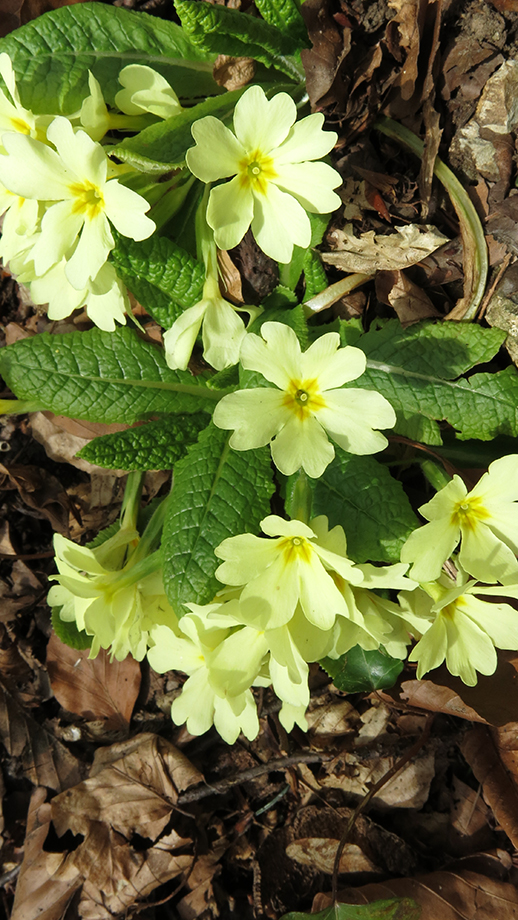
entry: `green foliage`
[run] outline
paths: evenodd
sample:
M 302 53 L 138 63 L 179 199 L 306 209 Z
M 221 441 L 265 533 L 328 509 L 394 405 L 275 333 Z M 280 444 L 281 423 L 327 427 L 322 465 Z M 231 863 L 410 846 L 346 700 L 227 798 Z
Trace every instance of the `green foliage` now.
M 375 690 L 392 688 L 403 668 L 403 661 L 391 657 L 383 649 L 366 651 L 358 645 L 351 649 L 338 659 L 325 658 L 320 663 L 332 679 L 338 690 L 348 693 L 369 692 Z
M 264 20 L 270 25 L 291 38 L 298 48 L 311 46 L 308 37 L 306 26 L 299 10 L 299 6 L 295 0 L 256 0 L 255 4 Z
M 189 371 L 173 371 L 167 367 L 163 350 L 153 344 L 142 341 L 132 329 L 120 327 L 113 334 L 95 328 L 89 331 L 58 335 L 42 334 L 13 344 L 0 351 L 0 373 L 15 395 L 25 394 L 38 401 L 41 408 L 55 413 L 97 422 L 119 422 L 123 420 L 129 424 L 156 415 L 170 413 L 195 413 L 203 406 L 210 410 L 218 396 L 208 389 L 203 375 L 193 378 Z
M 119 276 L 150 314 L 165 328 L 169 328 L 183 310 L 193 305 L 201 298 L 205 274 L 204 265 L 166 237 L 152 236 L 145 241 L 136 242 L 128 238 L 117 235 L 115 248 L 110 256 Z
M 92 637 L 87 635 L 86 631 L 82 630 L 78 630 L 76 623 L 72 621 L 63 621 L 60 616 L 60 612 L 61 608 L 52 608 L 52 617 L 51 615 L 53 629 L 60 640 L 73 649 L 81 650 L 90 649 L 92 642 Z
M 304 257 L 303 267 L 305 282 L 305 289 L 304 300 L 308 300 L 324 290 L 328 286 L 327 276 L 319 253 L 311 250 L 307 250 Z
M 247 87 L 220 96 L 216 96 L 187 109 L 178 115 L 171 117 L 148 127 L 135 136 L 126 138 L 112 149 L 112 154 L 136 168 L 149 172 L 163 172 L 182 166 L 185 162 L 185 156 L 188 149 L 194 145 L 191 129 L 193 123 L 200 118 L 210 115 L 223 120 L 232 113 L 236 103 Z M 217 9 L 227 9 L 222 6 Z
M 300 46 L 299 41 L 266 22 L 227 7 L 211 4 L 202 0 L 176 0 L 176 9 L 186 33 L 195 47 L 207 52 L 220 53 L 238 57 L 245 56 L 251 57 L 269 67 L 274 67 L 292 78 L 299 76 L 291 63 L 286 60 L 285 56 L 294 54 Z
M 394 899 L 380 900 L 364 905 L 355 905 L 339 903 L 320 912 L 312 914 L 293 912 L 284 915 L 280 920 L 419 920 L 421 913 L 421 907 L 411 898 L 395 898 Z
M 64 7 L 42 15 L 0 40 L 0 52 L 8 53 L 13 63 L 22 103 L 37 113 L 51 112 L 67 114 L 77 111 L 88 92 L 88 70 L 101 82 L 105 99 L 110 105 L 121 88 L 117 76 L 124 66 L 137 63 L 152 66 L 167 79 L 180 97 L 187 99 L 222 92 L 212 77 L 212 56 L 192 44 L 188 36 L 179 26 L 144 13 L 137 13 L 96 2 L 88 2 Z
M 380 329 L 361 336 L 355 344 L 365 352 L 368 360 L 366 373 L 350 385 L 376 389 L 390 401 L 399 416 L 395 430 L 400 434 L 430 444 L 442 444 L 437 420 L 447 420 L 456 430 L 460 439 L 475 438 L 488 441 L 497 434 L 518 435 L 518 374 L 512 367 L 495 374 L 479 373 L 466 379 L 461 376 L 478 364 L 492 360 L 506 335 L 499 329 L 483 329 L 475 324 L 453 323 L 432 324 L 423 322 L 403 330 L 398 320 L 392 320 Z
M 310 244 L 308 249 L 294 245 L 293 252 L 291 262 L 281 267 L 281 278 L 282 284 L 294 291 L 295 290 L 303 270 L 305 271 L 306 262 L 313 254 L 311 249 L 321 243 L 330 218 L 330 214 L 318 214 L 308 213 L 308 217 L 311 225 L 311 235 Z M 327 282 L 325 281 L 323 287 L 325 287 Z
M 335 445 L 336 456 L 320 478 L 314 482 L 312 515 L 326 514 L 329 519 L 330 526 L 341 525 L 347 537 L 348 555 L 357 562 L 364 562 L 368 560 L 394 563 L 399 561 L 401 547 L 409 535 L 419 523 L 413 512 L 408 499 L 400 483 L 392 477 L 387 469 L 373 457 L 351 455 Z
M 190 448 L 186 457 L 177 464 L 172 492 L 163 534 L 164 582 L 167 595 L 178 616 L 182 613 L 181 605 L 187 602 L 208 603 L 222 586 L 214 574 L 219 562 L 213 551 L 225 538 L 245 532 L 259 531 L 259 522 L 270 512 L 270 498 L 274 489 L 268 448 L 240 452 L 232 451 L 228 445 L 229 434 L 211 425 L 200 435 L 199 443 Z
M 185 454 L 188 447 L 196 441 L 199 433 L 208 423 L 210 417 L 201 412 L 193 416 L 171 416 L 134 428 L 96 438 L 84 447 L 77 456 L 105 468 L 127 470 L 138 470 L 171 469 Z

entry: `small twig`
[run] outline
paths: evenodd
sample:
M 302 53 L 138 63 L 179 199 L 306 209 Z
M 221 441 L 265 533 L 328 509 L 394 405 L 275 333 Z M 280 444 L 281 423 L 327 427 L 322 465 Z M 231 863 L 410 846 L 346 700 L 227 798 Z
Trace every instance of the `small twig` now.
M 24 561 L 48 558 L 55 556 L 55 550 L 45 552 L 32 554 L 22 554 L 8 553 L 0 552 L 0 558 L 7 560 L 20 560 Z
M 222 794 L 234 786 L 247 782 L 267 773 L 282 771 L 288 767 L 295 766 L 300 763 L 319 763 L 331 761 L 335 755 L 311 752 L 313 753 L 301 753 L 265 763 L 241 772 L 237 775 L 229 777 L 213 784 L 209 784 L 180 795 L 178 799 L 178 805 L 182 805 L 199 800 L 213 794 Z
M 389 435 L 389 442 L 399 443 L 413 447 L 418 450 L 421 450 L 433 457 L 441 464 L 449 475 L 453 476 L 457 471 L 456 467 L 445 458 L 426 445 L 425 445 L 403 436 L 393 435 Z
M 428 716 L 422 733 L 418 740 L 407 751 L 381 778 L 367 793 L 353 812 L 349 820 L 345 831 L 339 843 L 334 861 L 332 881 L 332 899 L 333 905 L 337 905 L 337 893 L 339 869 L 341 857 L 357 819 L 375 794 L 413 758 L 427 741 L 429 737 L 434 716 L 433 712 Z
M 480 306 L 477 318 L 479 320 L 484 316 L 491 299 L 511 261 L 513 257 L 511 253 L 508 253 L 504 258 L 496 276 L 483 299 Z

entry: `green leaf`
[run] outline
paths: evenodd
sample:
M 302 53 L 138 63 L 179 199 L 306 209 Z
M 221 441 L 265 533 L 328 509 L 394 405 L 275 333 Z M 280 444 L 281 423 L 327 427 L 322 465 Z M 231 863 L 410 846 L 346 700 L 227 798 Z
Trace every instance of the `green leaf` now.
M 193 416 L 171 416 L 123 431 L 95 438 L 80 451 L 77 456 L 99 466 L 110 469 L 133 470 L 169 470 L 187 453 L 187 448 L 197 440 L 199 433 L 209 423 L 209 416 L 201 412 Z
M 298 48 L 310 48 L 311 44 L 304 21 L 299 11 L 299 7 L 296 0 L 255 0 L 255 5 L 267 23 L 290 37 L 296 44 Z
M 273 66 L 287 75 L 299 81 L 301 77 L 292 62 L 287 61 L 285 56 L 293 54 L 298 50 L 300 43 L 287 34 L 263 21 L 230 8 L 198 0 L 176 0 L 175 7 L 186 33 L 195 47 L 205 51 L 240 57 L 251 57 L 269 67 Z
M 119 276 L 150 314 L 165 328 L 169 328 L 181 312 L 201 299 L 205 275 L 204 265 L 166 237 L 161 237 L 154 234 L 148 239 L 139 242 L 117 235 L 115 248 L 111 254 L 111 259 Z
M 164 583 L 167 594 L 178 615 L 182 614 L 181 605 L 188 602 L 208 603 L 222 586 L 213 574 L 220 563 L 213 551 L 225 538 L 246 532 L 258 532 L 261 519 L 270 513 L 270 498 L 274 490 L 269 449 L 265 448 L 240 452 L 232 451 L 228 445 L 228 433 L 217 428 L 212 423 L 200 436 L 198 444 L 190 448 L 186 457 L 176 465 L 174 483 L 163 534 L 164 571 Z
M 310 914 L 293 912 L 284 915 L 279 920 L 419 920 L 421 913 L 421 906 L 412 899 L 408 898 L 393 898 L 395 899 L 380 900 L 364 905 L 354 905 L 339 903 L 320 912 Z
M 329 519 L 330 526 L 341 525 L 344 529 L 347 540 L 348 554 L 355 562 L 378 561 L 394 563 L 399 561 L 401 547 L 409 535 L 419 523 L 400 483 L 391 476 L 387 468 L 372 457 L 351 455 L 335 445 L 336 457 L 325 471 L 320 479 L 315 481 L 312 511 L 313 515 L 325 514 Z
M 293 254 L 290 263 L 281 266 L 280 276 L 282 284 L 294 291 L 305 267 L 306 259 L 312 248 L 320 244 L 330 219 L 331 214 L 319 214 L 307 213 L 311 226 L 311 237 L 308 249 L 295 245 L 293 249 Z
M 80 107 L 82 101 L 88 93 L 88 70 L 92 72 L 101 85 L 105 99 L 110 105 L 121 88 L 117 76 L 124 66 L 135 63 L 150 66 L 166 78 L 180 97 L 188 99 L 222 92 L 212 77 L 212 57 L 201 48 L 193 46 L 187 34 L 177 25 L 144 13 L 138 13 L 94 2 L 63 7 L 42 15 L 0 40 L 0 52 L 7 52 L 13 62 L 22 103 L 37 113 L 70 114 Z
M 180 167 L 184 164 L 187 150 L 194 145 L 191 129 L 193 123 L 203 117 L 210 115 L 222 119 L 229 116 L 246 87 L 222 95 L 210 98 L 179 114 L 150 126 L 133 137 L 126 138 L 119 144 L 112 148 L 111 154 L 137 168 L 150 172 L 162 172 Z
M 367 651 L 357 645 L 338 659 L 325 658 L 320 663 L 333 680 L 334 684 L 338 690 L 348 693 L 369 692 L 375 690 L 391 688 L 395 683 L 404 666 L 404 662 L 399 659 L 392 658 L 383 649 Z
M 476 374 L 467 379 L 460 376 L 478 364 L 492 360 L 506 335 L 499 329 L 483 329 L 475 324 L 459 323 L 420 323 L 403 330 L 398 320 L 392 320 L 378 330 L 365 333 L 355 344 L 367 354 L 367 371 L 350 385 L 376 390 L 388 398 L 399 416 L 395 431 L 408 437 L 432 444 L 442 444 L 437 420 L 446 420 L 456 429 L 460 439 L 475 438 L 486 441 L 498 434 L 518 435 L 518 376 L 513 366 L 494 374 Z
M 92 637 L 87 635 L 86 631 L 82 630 L 78 630 L 76 623 L 73 621 L 63 621 L 60 616 L 60 612 L 61 608 L 56 607 L 52 609 L 51 619 L 53 628 L 59 639 L 71 648 L 79 650 L 89 649 L 92 644 Z
M 0 350 L 0 373 L 14 394 L 31 394 L 41 408 L 55 413 L 96 422 L 125 422 L 129 424 L 159 414 L 194 413 L 203 408 L 209 411 L 220 396 L 207 388 L 204 374 L 194 377 L 187 371 L 173 371 L 167 367 L 163 350 L 157 346 L 141 340 L 134 330 L 120 326 L 114 333 L 104 332 L 96 328 L 88 331 L 59 335 L 44 333 L 16 343 Z
M 323 266 L 320 254 L 316 251 L 308 250 L 304 256 L 303 267 L 305 282 L 305 287 L 304 300 L 308 300 L 318 294 L 326 288 L 328 284 L 327 276 Z

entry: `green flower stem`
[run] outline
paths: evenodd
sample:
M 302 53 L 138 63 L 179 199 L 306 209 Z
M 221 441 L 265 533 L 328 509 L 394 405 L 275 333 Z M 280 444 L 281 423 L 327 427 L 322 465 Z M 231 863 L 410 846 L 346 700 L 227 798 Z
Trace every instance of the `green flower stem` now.
M 303 306 L 307 318 L 311 315 L 322 311 L 331 306 L 343 296 L 376 276 L 373 274 L 354 273 L 329 286 L 317 295 L 304 303 Z
M 20 414 L 39 411 L 44 409 L 43 406 L 34 400 L 1 399 L 0 400 L 0 415 Z
M 441 159 L 437 156 L 434 167 L 434 173 L 447 190 L 459 220 L 464 253 L 464 265 L 465 279 L 464 296 L 446 318 L 450 319 L 471 321 L 475 319 L 486 288 L 488 269 L 488 253 L 482 225 L 475 209 L 463 185 Z M 389 118 L 381 117 L 373 124 L 375 129 L 407 147 L 421 159 L 424 153 L 424 143 L 408 129 Z
M 120 517 L 120 529 L 133 531 L 137 529 L 137 520 L 140 507 L 141 496 L 145 473 L 142 471 L 133 471 L 128 473 Z
M 160 536 L 162 530 L 166 515 L 169 496 L 165 496 L 159 505 L 155 510 L 146 528 L 132 557 L 132 562 L 137 562 L 151 553 Z
M 421 467 L 426 478 L 438 492 L 450 482 L 452 477 L 447 474 L 445 470 L 432 460 L 428 459 L 421 461 Z
M 288 481 L 286 507 L 291 519 L 299 520 L 308 525 L 311 516 L 312 496 L 312 492 L 306 472 L 302 468 Z
M 152 205 L 151 210 L 147 213 L 155 223 L 158 230 L 163 227 L 176 215 L 183 205 L 186 198 L 193 184 L 196 180 L 193 175 L 189 175 L 187 179 L 180 185 L 177 184 L 177 177 L 175 177 L 175 184 L 169 188 L 164 192 L 164 183 L 159 183 L 155 184 L 155 189 L 144 196 Z M 156 198 L 156 193 L 160 193 L 160 198 Z M 149 200 L 155 197 L 155 201 Z
M 133 564 L 133 556 L 125 568 L 121 570 L 120 576 L 113 580 L 113 590 L 118 591 L 132 585 L 158 570 L 162 567 L 162 553 L 158 550 Z

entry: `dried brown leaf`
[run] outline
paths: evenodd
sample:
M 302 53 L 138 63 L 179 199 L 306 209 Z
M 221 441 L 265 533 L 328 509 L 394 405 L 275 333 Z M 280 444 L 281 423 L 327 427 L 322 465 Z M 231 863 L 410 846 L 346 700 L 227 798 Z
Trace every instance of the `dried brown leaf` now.
M 376 294 L 379 300 L 393 308 L 403 326 L 407 326 L 426 318 L 436 317 L 440 315 L 423 289 L 413 282 L 400 270 L 394 271 L 379 271 L 376 276 Z
M 239 89 L 247 85 L 253 78 L 255 74 L 255 63 L 252 58 L 244 57 L 232 57 L 227 55 L 219 54 L 214 63 L 213 74 L 215 80 L 220 86 L 224 86 L 227 91 L 231 91 Z
M 303 49 L 300 53 L 306 76 L 306 88 L 313 107 L 327 95 L 333 86 L 334 91 L 325 99 L 326 103 L 343 100 L 345 87 L 335 80 L 341 64 L 349 52 L 351 43 L 351 30 L 347 26 L 341 30 L 332 16 L 327 4 L 319 0 L 306 0 L 300 8 L 308 30 L 308 34 L 313 46 L 311 50 Z
M 117 424 L 109 425 L 81 422 L 54 415 L 48 412 L 37 412 L 30 415 L 30 422 L 33 436 L 43 446 L 48 457 L 56 462 L 66 462 L 86 472 L 95 471 L 103 476 L 103 470 L 99 467 L 77 458 L 76 455 L 93 437 L 125 430 L 131 426 L 124 424 Z
M 286 848 L 286 852 L 289 857 L 302 865 L 310 866 L 328 875 L 333 875 L 334 863 L 337 849 L 340 841 L 329 838 L 310 837 L 297 839 Z M 380 867 L 373 863 L 357 844 L 345 844 L 341 858 L 339 869 L 340 874 L 362 872 L 381 873 Z
M 445 243 L 446 237 L 431 225 L 408 225 L 386 235 L 378 235 L 373 231 L 361 234 L 359 238 L 354 235 L 352 225 L 348 224 L 341 230 L 333 230 L 328 235 L 328 240 L 334 248 L 333 252 L 322 253 L 323 260 L 346 272 L 371 273 L 380 270 L 397 270 L 406 268 L 419 262 Z
M 339 893 L 339 902 L 363 905 L 377 900 L 397 897 L 413 898 L 423 908 L 419 920 L 498 920 L 515 920 L 518 916 L 518 891 L 514 885 L 488 878 L 475 872 L 465 871 L 441 871 L 413 878 L 404 878 L 366 885 L 356 889 L 348 888 Z M 331 902 L 329 895 L 320 894 L 315 897 L 312 909 L 317 912 L 329 906 Z
M 475 776 L 482 786 L 484 798 L 492 810 L 497 820 L 515 847 L 518 847 L 518 776 L 516 771 L 517 761 L 516 753 L 518 748 L 518 724 L 514 723 L 504 729 L 492 731 L 481 726 L 476 727 L 466 734 L 461 743 L 461 751 L 472 769 Z M 501 758 L 505 753 L 506 763 Z
M 14 464 L 7 468 L 0 462 L 0 488 L 17 489 L 21 500 L 29 507 L 39 512 L 50 521 L 54 530 L 68 535 L 68 524 L 70 501 L 60 482 L 56 477 L 39 467 L 27 465 Z
M 44 852 L 43 848 L 50 826 L 50 804 L 46 802 L 47 791 L 39 786 L 33 792 L 29 807 L 23 859 L 15 894 L 11 920 L 61 920 L 67 907 L 76 891 L 81 887 L 82 879 L 77 869 L 66 866 L 66 857 L 62 854 Z
M 67 789 L 81 780 L 81 770 L 79 764 L 65 746 L 60 743 L 51 733 L 37 723 L 18 703 L 4 687 L 0 684 L 0 738 L 11 758 L 19 760 L 22 773 L 33 785 L 44 786 L 59 791 Z
M 102 648 L 95 659 L 88 659 L 89 650 L 79 651 L 71 648 L 62 642 L 54 632 L 48 644 L 46 664 L 53 692 L 59 703 L 66 709 L 88 720 L 105 720 L 106 730 L 127 730 L 140 688 L 141 680 L 140 664 L 130 656 L 121 662 L 115 660 L 110 662 L 108 653 Z

